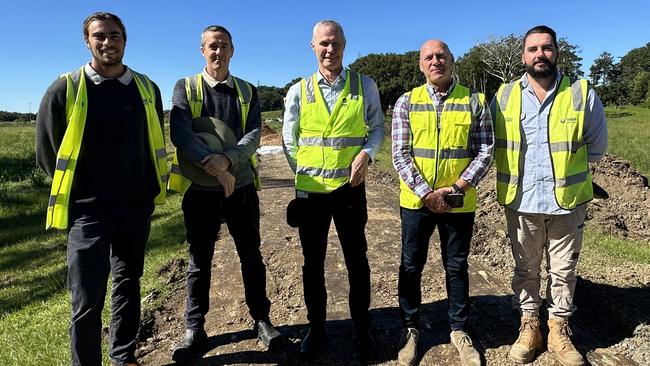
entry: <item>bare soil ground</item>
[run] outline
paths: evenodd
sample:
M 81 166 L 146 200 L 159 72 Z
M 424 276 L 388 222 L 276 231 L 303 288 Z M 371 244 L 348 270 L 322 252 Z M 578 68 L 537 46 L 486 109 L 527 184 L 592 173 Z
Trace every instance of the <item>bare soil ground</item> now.
M 299 344 L 307 328 L 306 311 L 303 300 L 301 276 L 302 256 L 297 230 L 285 224 L 285 206 L 294 196 L 292 175 L 282 154 L 262 155 L 260 168 L 264 187 L 260 193 L 261 210 L 262 252 L 267 268 L 267 292 L 272 303 L 271 320 L 290 340 L 285 350 L 273 353 L 267 352 L 256 341 L 244 299 L 239 262 L 232 240 L 224 224 L 214 254 L 210 309 L 206 321 L 206 330 L 210 338 L 210 349 L 202 358 L 191 362 L 195 365 L 253 364 L 258 365 L 299 365 Z M 650 365 L 650 265 L 600 265 L 582 261 L 578 268 L 579 276 L 575 300 L 578 310 L 572 320 L 574 338 L 591 365 Z M 469 328 L 488 366 L 513 364 L 507 358 L 509 346 L 517 338 L 518 316 L 512 309 L 510 283 L 512 263 L 502 208 L 497 204 L 493 187 L 495 175 L 492 171 L 479 187 L 480 200 L 470 258 L 470 288 L 472 304 Z M 368 254 L 371 268 L 372 294 L 371 310 L 379 352 L 375 365 L 397 365 L 396 356 L 400 327 L 397 304 L 397 279 L 401 245 L 397 184 L 392 176 L 372 169 L 367 184 L 369 221 L 367 226 Z M 650 199 L 647 179 L 632 169 L 628 162 L 608 155 L 603 161 L 593 167 L 596 181 L 610 193 L 610 200 L 595 200 L 589 204 L 587 224 L 610 234 L 650 242 Z M 144 315 L 138 352 L 139 361 L 144 365 L 172 365 L 169 349 L 184 333 L 183 317 L 185 296 L 184 280 L 185 260 L 174 260 L 159 272 L 174 289 L 162 307 Z M 455 349 L 450 343 L 446 311 L 446 293 L 437 237 L 433 238 L 422 285 L 423 309 L 420 349 L 420 365 L 460 365 Z M 348 285 L 346 271 L 336 233 L 332 227 L 326 265 L 329 340 L 327 352 L 313 365 L 338 365 L 359 364 L 347 304 Z M 543 352 L 532 364 L 537 365 L 559 365 L 548 352 Z M 267 131 L 262 141 L 267 145 L 279 145 L 280 138 Z

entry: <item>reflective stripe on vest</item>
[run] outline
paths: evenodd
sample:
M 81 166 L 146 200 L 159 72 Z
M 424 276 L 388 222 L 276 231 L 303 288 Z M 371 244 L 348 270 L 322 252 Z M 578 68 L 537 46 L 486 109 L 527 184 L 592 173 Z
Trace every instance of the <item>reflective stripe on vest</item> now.
M 554 192 L 558 206 L 564 209 L 572 209 L 579 205 L 592 199 L 592 191 L 591 176 L 588 166 L 586 146 L 583 139 L 584 113 L 588 91 L 587 81 L 581 79 L 571 85 L 568 77 L 563 77 L 560 82 L 548 118 L 548 138 L 555 185 Z M 520 167 L 523 167 L 524 156 L 521 152 L 524 147 L 521 135 L 521 112 L 522 94 L 520 82 L 516 81 L 501 86 L 496 97 L 498 102 L 495 118 L 495 158 L 497 169 L 497 199 L 500 204 L 507 205 L 515 201 L 521 181 Z
M 76 164 L 81 147 L 87 112 L 87 103 L 86 79 L 82 66 L 79 70 L 63 75 L 66 79 L 66 115 L 67 127 L 57 155 L 56 167 L 53 178 L 47 211 L 46 228 L 66 229 L 69 225 L 68 218 L 69 201 Z M 152 82 L 145 75 L 132 71 L 140 95 L 144 106 L 147 120 L 147 131 L 150 153 L 160 191 L 154 199 L 154 204 L 161 204 L 165 202 L 166 192 L 165 187 L 168 180 L 168 167 L 164 139 L 155 105 L 155 93 Z
M 411 144 L 412 150 L 413 162 L 427 184 L 434 189 L 451 186 L 462 174 L 472 161 L 472 157 L 469 148 L 469 137 L 473 121 L 473 111 L 477 111 L 479 106 L 484 104 L 485 96 L 480 93 L 471 93 L 469 89 L 457 83 L 451 93 L 444 102 L 440 122 L 433 102 L 425 85 L 414 88 L 410 93 L 409 118 L 412 140 Z M 410 209 L 418 209 L 424 206 L 422 200 L 400 178 L 400 206 Z M 476 190 L 472 187 L 465 193 L 464 206 L 460 208 L 452 209 L 451 212 L 475 212 L 477 199 Z
M 186 95 L 193 119 L 200 117 L 203 104 L 203 77 L 201 72 L 192 77 L 186 77 L 185 81 Z M 241 126 L 242 134 L 245 134 L 246 122 L 250 108 L 250 104 L 252 97 L 252 89 L 250 83 L 233 76 L 234 83 L 237 91 L 241 118 Z M 190 188 L 192 182 L 183 176 L 178 163 L 177 151 L 175 151 L 173 157 L 172 165 L 168 187 L 168 189 L 179 192 L 183 194 Z M 257 156 L 254 154 L 250 159 L 251 167 L 254 174 L 254 183 L 257 190 L 261 190 L 261 182 L 257 166 L 258 165 Z
M 301 81 L 301 98 L 298 149 L 296 156 L 297 164 L 295 183 L 296 189 L 303 191 L 321 193 L 331 192 L 348 182 L 350 178 L 350 165 L 361 149 L 366 140 L 367 130 L 364 118 L 364 108 L 361 76 L 347 69 L 347 75 L 344 87 L 330 113 L 326 102 L 318 85 L 317 73 Z

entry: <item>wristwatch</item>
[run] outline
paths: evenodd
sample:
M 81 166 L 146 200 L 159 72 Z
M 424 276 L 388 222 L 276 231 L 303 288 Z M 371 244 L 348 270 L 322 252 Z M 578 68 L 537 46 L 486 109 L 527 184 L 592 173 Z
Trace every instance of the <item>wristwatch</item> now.
M 464 195 L 464 191 L 456 184 L 454 184 L 456 183 L 452 184 L 452 187 L 454 191 L 454 193 L 459 193 Z

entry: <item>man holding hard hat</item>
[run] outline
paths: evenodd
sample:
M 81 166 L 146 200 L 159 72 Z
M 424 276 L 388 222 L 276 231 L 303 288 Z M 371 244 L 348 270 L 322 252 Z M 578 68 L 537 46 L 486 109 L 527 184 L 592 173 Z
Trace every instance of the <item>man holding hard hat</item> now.
M 207 65 L 201 73 L 177 81 L 172 98 L 173 106 L 170 116 L 171 140 L 178 149 L 170 177 L 169 188 L 184 193 L 182 205 L 189 249 L 189 266 L 187 274 L 186 332 L 181 340 L 172 350 L 172 359 L 177 362 L 182 362 L 202 353 L 207 345 L 207 335 L 204 329 L 205 316 L 208 310 L 212 257 L 223 217 L 233 238 L 240 259 L 246 299 L 260 341 L 270 348 L 276 348 L 283 344 L 283 337 L 269 322 L 270 302 L 266 295 L 265 266 L 260 252 L 259 201 L 256 188 L 260 186 L 256 170 L 255 153 L 259 146 L 261 131 L 261 115 L 256 88 L 249 83 L 229 74 L 229 62 L 234 53 L 231 34 L 223 26 L 208 26 L 201 34 L 201 51 Z

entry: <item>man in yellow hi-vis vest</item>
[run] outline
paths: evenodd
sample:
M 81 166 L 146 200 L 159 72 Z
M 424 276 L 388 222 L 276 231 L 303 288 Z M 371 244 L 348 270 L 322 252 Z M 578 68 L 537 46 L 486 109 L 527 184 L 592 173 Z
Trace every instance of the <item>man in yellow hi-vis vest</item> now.
M 517 363 L 529 363 L 544 345 L 539 328 L 539 312 L 542 302 L 540 295 L 540 267 L 543 255 L 547 258 L 548 276 L 546 294 L 549 318 L 548 348 L 563 365 L 583 365 L 584 359 L 571 342 L 568 320 L 575 310 L 573 299 L 576 281 L 575 272 L 581 248 L 587 201 L 592 200 L 592 183 L 588 162 L 601 160 L 607 146 L 607 128 L 602 103 L 586 80 L 571 81 L 557 70 L 558 48 L 555 31 L 545 26 L 538 26 L 529 30 L 524 37 L 522 59 L 526 72 L 520 79 L 501 86 L 492 103 L 495 126 L 495 158 L 497 170 L 497 199 L 504 206 L 515 265 L 512 286 L 521 314 L 520 335 L 509 351 L 509 357 Z
M 303 283 L 310 330 L 301 345 L 301 356 L 306 359 L 313 358 L 324 348 L 326 341 L 326 305 L 327 299 L 324 275 L 324 265 L 328 231 L 333 218 L 343 251 L 350 284 L 349 306 L 359 342 L 362 357 L 370 357 L 374 352 L 374 341 L 370 332 L 370 321 L 368 311 L 370 303 L 370 271 L 366 254 L 365 226 L 367 221 L 366 200 L 364 181 L 369 162 L 380 148 L 384 135 L 383 115 L 376 83 L 368 77 L 343 69 L 342 63 L 346 42 L 343 30 L 336 21 L 326 20 L 317 23 L 313 30 L 311 45 L 318 62 L 318 71 L 290 87 L 286 97 L 283 131 L 284 146 L 289 164 L 296 174 L 295 183 L 297 198 L 301 203 L 299 234 L 304 256 Z
M 36 153 L 38 165 L 53 179 L 46 221 L 48 228 L 68 229 L 67 261 L 68 265 L 68 284 L 71 293 L 72 315 L 70 329 L 72 365 L 101 365 L 101 315 L 104 302 L 108 275 L 112 274 L 111 319 L 109 342 L 109 355 L 113 365 L 131 365 L 136 363 L 135 352 L 140 316 L 140 278 L 143 271 L 144 255 L 154 204 L 164 204 L 168 171 L 162 124 L 163 120 L 162 102 L 158 87 L 145 76 L 130 69 L 122 63 L 127 37 L 124 25 L 117 15 L 102 12 L 90 15 L 83 24 L 84 39 L 92 57 L 90 63 L 56 80 L 47 90 L 42 100 L 37 118 Z
M 465 329 L 469 311 L 469 293 L 468 258 L 473 229 L 477 199 L 476 186 L 487 172 L 492 161 L 493 135 L 491 115 L 484 95 L 470 90 L 453 79 L 454 58 L 447 45 L 440 40 L 429 40 L 423 44 L 420 50 L 419 66 L 427 82 L 400 97 L 395 105 L 392 122 L 393 164 L 400 178 L 400 209 L 402 233 L 402 249 L 398 288 L 399 305 L 403 329 L 399 344 L 398 359 L 400 364 L 409 366 L 418 363 L 417 348 L 419 333 L 419 309 L 421 302 L 421 276 L 426 260 L 431 236 L 436 226 L 439 232 L 443 266 L 445 270 L 449 306 L 448 311 L 451 341 L 458 351 L 463 365 L 480 365 L 480 356 Z
M 213 254 L 223 218 L 227 224 L 241 262 L 246 302 L 260 341 L 274 350 L 283 345 L 283 337 L 272 325 L 269 319 L 270 302 L 266 294 L 266 270 L 260 250 L 260 210 L 255 181 L 256 175 L 252 158 L 259 146 L 261 133 L 261 113 L 256 88 L 249 83 L 231 75 L 229 71 L 229 62 L 234 53 L 234 46 L 230 32 L 222 26 L 214 25 L 205 28 L 201 34 L 201 49 L 206 65 L 202 72 L 197 75 L 179 80 L 174 88 L 173 105 L 170 116 L 171 139 L 179 152 L 186 155 L 215 180 L 215 185 L 205 186 L 185 179 L 179 166 L 172 166 L 170 188 L 184 193 L 182 205 L 189 249 L 189 265 L 186 277 L 187 294 L 185 319 L 186 333 L 172 351 L 172 359 L 177 362 L 184 362 L 202 353 L 207 345 L 207 335 L 204 329 L 205 317 L 209 307 L 209 295 Z M 221 152 L 214 152 L 196 136 L 192 121 L 198 117 L 212 117 L 218 119 L 217 123 L 226 124 L 220 127 L 230 129 L 238 142 Z

